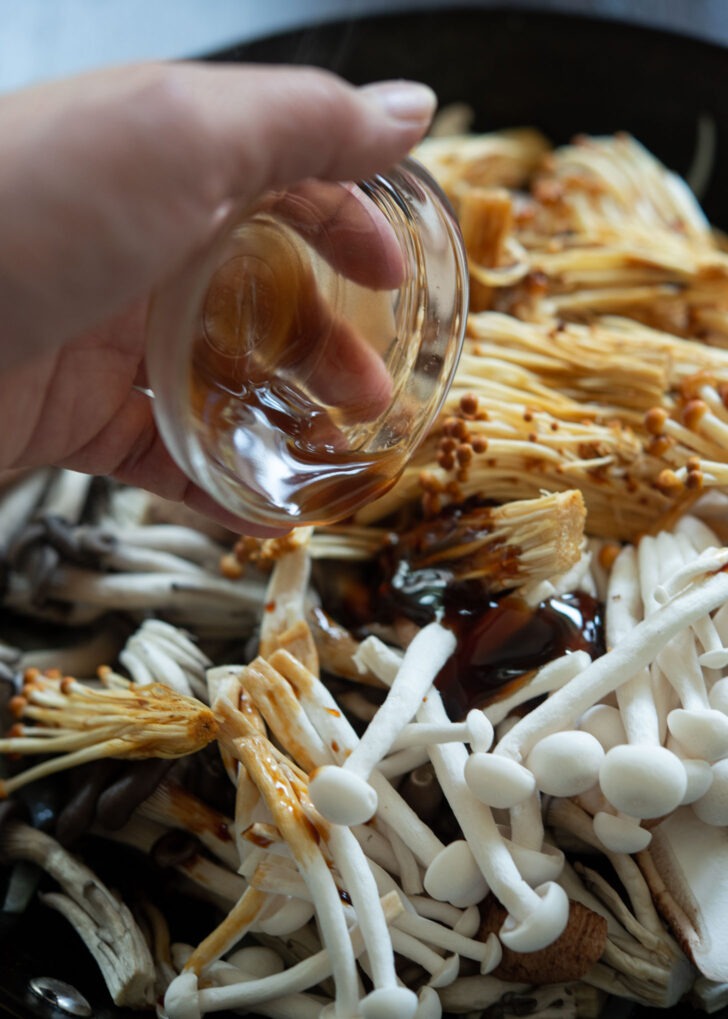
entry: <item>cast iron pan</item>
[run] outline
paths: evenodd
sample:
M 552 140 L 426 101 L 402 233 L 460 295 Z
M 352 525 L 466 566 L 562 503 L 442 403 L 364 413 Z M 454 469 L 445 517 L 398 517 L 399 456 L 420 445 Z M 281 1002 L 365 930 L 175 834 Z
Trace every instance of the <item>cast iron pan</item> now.
M 324 66 L 357 83 L 393 77 L 412 77 L 433 85 L 443 103 L 465 100 L 474 108 L 476 131 L 526 125 L 536 125 L 558 144 L 578 133 L 609 133 L 627 129 L 677 172 L 687 173 L 695 149 L 699 117 L 711 117 L 717 142 L 714 168 L 701 202 L 715 224 L 728 228 L 728 68 L 728 52 L 717 46 L 635 26 L 563 15 L 497 10 L 450 9 L 338 22 L 268 38 L 207 57 L 217 61 L 283 62 Z M 0 924 L 0 1015 L 32 1019 L 67 1019 L 67 1015 L 34 998 L 27 989 L 31 977 L 52 976 L 70 981 L 90 1000 L 96 1019 L 128 1019 L 139 1014 L 113 1008 L 86 951 L 66 922 L 39 905 L 13 925 Z M 666 1017 L 671 1013 L 615 1002 L 607 1011 L 608 1019 Z M 704 1015 L 679 1006 L 671 1011 L 676 1016 Z M 179 921 L 185 925 L 192 919 L 187 905 Z M 726 1008 L 718 1015 L 728 1019 Z

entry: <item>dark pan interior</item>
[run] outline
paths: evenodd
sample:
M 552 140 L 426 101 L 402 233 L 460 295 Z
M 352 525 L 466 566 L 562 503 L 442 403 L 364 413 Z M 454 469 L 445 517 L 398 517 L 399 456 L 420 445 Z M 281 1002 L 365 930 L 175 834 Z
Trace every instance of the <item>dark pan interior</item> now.
M 476 131 L 524 125 L 536 125 L 556 142 L 568 141 L 574 134 L 630 131 L 676 171 L 686 173 L 693 159 L 699 117 L 711 117 L 717 141 L 715 165 L 702 203 L 711 219 L 723 228 L 728 227 L 728 129 L 728 53 L 721 47 L 619 23 L 552 14 L 450 9 L 338 22 L 258 41 L 210 56 L 211 60 L 297 63 L 324 66 L 357 83 L 392 77 L 410 77 L 426 81 L 436 89 L 442 104 L 465 99 L 474 108 Z M 26 989 L 29 977 L 46 975 L 67 979 L 89 997 L 96 1019 L 125 1019 L 136 1013 L 110 1007 L 100 981 L 80 941 L 63 920 L 42 907 L 35 907 L 18 924 L 0 924 L 0 1014 L 31 1019 L 64 1019 L 64 1014 L 31 997 Z M 607 1014 L 609 1018 L 664 1016 L 671 1014 L 616 1002 Z M 685 1018 L 695 1013 L 680 1005 L 671 1013 Z
M 529 11 L 460 9 L 443 4 L 449 9 L 337 22 L 272 37 L 218 54 L 215 59 L 310 64 L 325 67 L 358 84 L 391 77 L 410 77 L 427 82 L 436 89 L 442 105 L 464 99 L 474 108 L 476 131 L 534 124 L 556 142 L 567 142 L 577 133 L 609 133 L 627 129 L 679 173 L 688 171 L 695 148 L 698 117 L 712 117 L 717 133 L 717 161 L 703 202 L 709 216 L 719 225 L 728 227 L 728 190 L 723 185 L 728 167 L 728 52 L 719 46 L 619 22 Z

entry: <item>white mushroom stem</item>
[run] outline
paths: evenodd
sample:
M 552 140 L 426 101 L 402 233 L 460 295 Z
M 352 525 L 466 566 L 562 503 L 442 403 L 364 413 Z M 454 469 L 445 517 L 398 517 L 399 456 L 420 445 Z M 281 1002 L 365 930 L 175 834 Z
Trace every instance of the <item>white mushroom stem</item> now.
M 156 681 L 162 682 L 182 693 L 193 694 L 203 700 L 207 699 L 205 679 L 206 670 L 211 666 L 211 662 L 199 649 L 186 632 L 161 620 L 149 619 L 130 637 L 119 655 L 119 661 L 130 673 L 135 682 L 142 683 Z
M 358 999 L 358 985 L 356 967 L 340 897 L 331 872 L 307 823 L 303 823 L 301 807 L 286 773 L 270 751 L 268 742 L 253 734 L 236 741 L 236 753 L 260 790 L 306 881 L 316 908 L 318 921 L 323 941 L 330 951 L 336 988 L 336 1008 L 345 1015 L 355 1012 Z
M 389 842 L 396 861 L 396 871 L 399 875 L 403 889 L 407 895 L 422 893 L 423 889 L 422 877 L 417 859 L 413 852 L 400 836 L 395 828 L 380 816 L 382 823 L 382 830 Z
M 119 574 L 100 573 L 73 566 L 61 566 L 54 573 L 48 588 L 48 596 L 68 602 L 78 602 L 93 606 L 116 610 L 164 610 L 168 607 L 191 609 L 198 603 L 208 605 L 212 602 L 230 603 L 257 613 L 262 595 L 259 584 L 246 581 L 230 581 L 199 570 L 198 574 L 152 573 Z
M 44 496 L 41 511 L 42 516 L 55 516 L 72 523 L 76 523 L 80 517 L 87 500 L 90 487 L 93 478 L 89 475 L 66 469 L 59 469 L 54 473 L 47 491 Z
M 365 945 L 375 989 L 398 986 L 388 926 L 381 908 L 376 882 L 359 843 L 348 829 L 334 825 L 328 831 L 327 842 L 335 864 L 341 876 L 354 908 Z
M 395 928 L 440 949 L 483 964 L 490 957 L 490 949 L 486 942 L 467 937 L 432 920 L 404 911 L 394 923 Z
M 658 657 L 657 662 L 675 690 L 683 706 L 670 712 L 667 721 L 670 732 L 686 750 L 689 756 L 706 760 L 712 763 L 728 754 L 728 716 L 711 707 L 699 662 L 693 634 L 687 631 L 676 636 Z
M 395 751 L 383 759 L 377 767 L 377 772 L 386 778 L 392 780 L 408 774 L 428 763 L 429 759 L 427 754 L 426 745 L 412 746 L 406 749 Z
M 642 926 L 649 931 L 659 940 L 663 940 L 667 937 L 664 925 L 655 907 L 646 882 L 631 855 L 604 849 L 595 835 L 589 815 L 571 800 L 553 799 L 549 802 L 547 813 L 547 822 L 553 829 L 563 829 L 575 835 L 586 844 L 603 852 L 614 869 L 626 892 L 635 915 Z
M 497 725 L 510 715 L 514 709 L 529 700 L 550 694 L 567 684 L 590 664 L 591 658 L 585 651 L 578 651 L 573 653 L 564 655 L 545 665 L 537 671 L 531 680 L 518 688 L 513 694 L 486 707 L 484 712 L 493 725 Z
M 501 940 L 516 951 L 534 951 L 554 941 L 565 928 L 568 916 L 568 899 L 556 884 L 548 883 L 534 891 L 523 880 L 500 834 L 489 808 L 474 797 L 464 777 L 464 770 L 468 755 L 463 744 L 432 745 L 429 751 L 439 782 L 464 834 L 467 843 L 489 887 L 508 911 L 509 915 L 500 934 Z M 433 689 L 418 711 L 418 719 L 424 722 L 441 724 L 447 717 L 439 692 Z
M 225 551 L 224 547 L 200 531 L 193 528 L 171 524 L 153 524 L 155 525 L 119 526 L 112 529 L 104 525 L 91 529 L 87 529 L 89 534 L 98 533 L 102 538 L 107 535 L 119 545 L 164 552 L 179 558 L 185 559 L 209 569 L 216 569 L 220 559 Z M 79 533 L 85 529 L 79 528 Z
M 436 676 L 455 648 L 456 640 L 453 632 L 433 623 L 420 630 L 410 644 L 384 702 L 342 766 L 319 769 L 310 781 L 310 795 L 318 811 L 334 823 L 347 824 L 363 823 L 373 815 L 377 806 L 376 794 L 368 779 L 379 761 L 387 754 L 402 728 L 415 714 L 420 703 L 429 690 Z
M 707 613 L 673 638 L 657 657 L 656 665 L 669 682 L 680 700 L 681 706 L 667 715 L 667 725 L 673 737 L 683 749 L 685 756 L 714 761 L 728 753 L 728 719 L 722 712 L 714 710 L 710 703 L 700 658 L 707 656 L 708 662 L 720 663 L 715 660 L 716 652 L 722 662 L 725 653 L 722 648 L 715 648 L 721 641 Z M 663 532 L 652 540 L 657 552 L 658 571 L 660 579 L 669 582 L 706 556 L 713 558 L 720 555 L 720 551 L 713 548 L 698 553 L 710 534 L 701 536 L 700 530 L 708 530 L 697 523 L 691 528 L 684 527 L 680 533 Z M 695 637 L 701 633 L 707 651 L 699 658 Z M 640 552 L 647 541 L 643 540 L 640 546 Z M 659 587 L 655 598 L 659 602 Z
M 292 684 L 305 711 L 326 746 L 339 748 L 333 752 L 336 759 L 344 761 L 357 744 L 358 736 L 323 683 L 286 651 L 280 651 L 271 656 L 270 663 Z M 444 844 L 418 816 L 385 778 L 376 769 L 371 775 L 369 781 L 376 795 L 378 806 L 378 816 L 392 827 L 421 864 L 427 866 L 444 848 Z M 391 671 L 396 673 L 400 660 L 396 654 L 377 641 L 388 660 L 393 659 Z M 370 643 L 367 639 L 359 648 L 364 653 L 365 646 Z
M 19 475 L 8 487 L 0 491 L 0 531 L 4 541 L 10 542 L 32 516 L 49 484 L 53 471 L 45 468 Z
M 434 987 L 445 986 L 457 977 L 459 969 L 459 957 L 454 954 L 444 957 L 417 938 L 405 932 L 394 928 L 391 933 L 392 945 L 398 954 L 422 967 L 430 974 L 429 984 Z
M 260 654 L 264 657 L 268 656 L 278 647 L 278 637 L 305 617 L 305 595 L 310 575 L 310 559 L 305 545 L 298 545 L 276 561 L 266 589 L 260 635 Z
M 691 583 L 634 628 L 619 645 L 591 663 L 566 686 L 560 689 L 514 725 L 498 744 L 497 750 L 520 762 L 538 740 L 551 733 L 573 725 L 586 710 L 615 690 L 638 670 L 649 664 L 679 631 L 728 600 L 728 574 L 707 572 L 694 577 Z
M 184 671 L 177 662 L 156 645 L 154 641 L 138 632 L 132 636 L 119 654 L 119 662 L 129 673 L 134 681 L 139 684 L 154 682 L 161 682 L 182 694 L 192 697 L 193 693 L 191 685 Z
M 427 725 L 422 723 L 410 723 L 403 727 L 390 749 L 391 753 L 414 747 L 423 747 L 433 743 L 457 742 L 468 743 L 475 751 L 486 752 L 490 749 L 493 737 L 493 726 L 482 710 L 472 709 L 463 722 L 455 723 L 450 722 L 446 725 L 440 726 Z
M 182 981 L 183 976 L 189 978 L 189 972 L 181 974 L 170 986 L 165 997 L 165 1005 L 171 1019 L 184 1013 L 170 1010 L 170 1000 L 177 1001 L 182 990 L 185 997 L 196 997 L 197 1015 L 229 1009 L 251 1010 L 263 1003 L 282 996 L 301 992 L 318 985 L 333 974 L 333 963 L 331 950 L 327 947 L 279 973 L 270 974 L 258 980 L 246 980 L 233 986 L 197 989 L 196 983 L 191 985 L 189 979 Z M 391 924 L 404 908 L 395 892 L 382 899 L 381 904 L 387 923 Z M 346 938 L 355 957 L 361 955 L 365 948 L 360 929 L 356 926 L 348 931 Z
M 439 901 L 426 896 L 409 896 L 409 904 L 418 915 L 445 925 L 468 937 L 473 937 L 480 925 L 479 912 L 477 906 L 473 906 L 466 909 L 459 909 L 446 902 Z
M 541 797 L 536 789 L 528 798 L 513 806 L 509 811 L 511 835 L 514 843 L 522 847 L 538 852 L 543 845 L 544 829 L 541 808 Z
M 664 605 L 706 575 L 716 574 L 728 564 L 728 548 L 714 549 L 706 549 L 705 551 L 673 573 L 659 585 L 655 588 L 654 597 L 658 604 Z
M 609 580 L 607 594 L 606 634 L 608 647 L 614 648 L 629 634 L 643 617 L 642 600 L 640 592 L 640 573 L 644 576 L 655 554 L 654 544 L 649 537 L 645 537 L 640 544 L 639 553 L 642 569 L 638 572 L 638 554 L 632 545 L 625 546 L 614 561 Z M 661 728 L 654 701 L 649 668 L 645 665 L 617 689 L 616 697 L 628 742 L 654 746 L 661 745 L 664 734 Z

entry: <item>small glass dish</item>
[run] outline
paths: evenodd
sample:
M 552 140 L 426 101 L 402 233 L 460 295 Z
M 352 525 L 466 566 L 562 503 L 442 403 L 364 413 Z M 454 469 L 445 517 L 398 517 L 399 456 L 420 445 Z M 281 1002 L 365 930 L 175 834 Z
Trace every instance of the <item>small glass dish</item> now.
M 153 297 L 148 320 L 147 370 L 159 432 L 179 466 L 221 505 L 253 524 L 278 527 L 330 523 L 343 518 L 391 487 L 437 414 L 454 375 L 464 336 L 468 294 L 467 262 L 455 216 L 438 186 L 419 164 L 408 158 L 389 172 L 355 184 L 307 181 L 287 191 L 269 192 L 251 209 L 228 217 L 214 242 Z

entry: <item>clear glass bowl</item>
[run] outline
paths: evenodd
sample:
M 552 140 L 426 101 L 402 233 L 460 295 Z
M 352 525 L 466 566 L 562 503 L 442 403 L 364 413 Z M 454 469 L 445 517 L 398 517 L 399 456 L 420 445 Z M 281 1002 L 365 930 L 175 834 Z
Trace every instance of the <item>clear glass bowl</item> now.
M 409 158 L 386 174 L 355 184 L 308 181 L 288 191 L 267 193 L 254 208 L 228 218 L 213 244 L 187 265 L 152 301 L 148 324 L 147 368 L 157 423 L 168 449 L 187 475 L 230 511 L 257 525 L 288 527 L 336 522 L 392 486 L 440 408 L 455 371 L 463 340 L 467 305 L 467 265 L 459 229 L 448 201 L 422 166 Z

